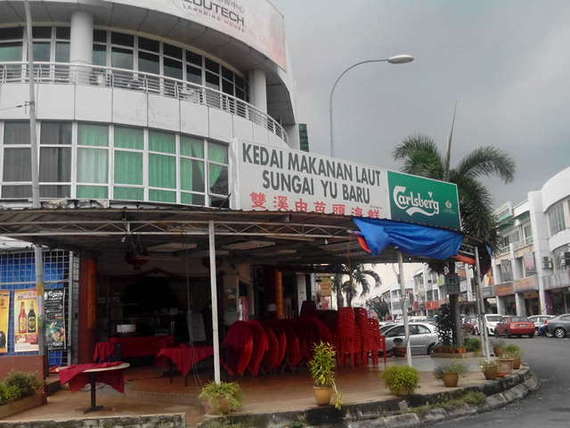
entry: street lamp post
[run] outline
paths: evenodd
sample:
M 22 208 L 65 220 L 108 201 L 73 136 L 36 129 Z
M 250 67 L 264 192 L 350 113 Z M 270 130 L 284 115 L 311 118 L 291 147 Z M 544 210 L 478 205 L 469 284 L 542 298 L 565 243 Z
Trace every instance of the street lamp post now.
M 330 92 L 329 101 L 329 116 L 330 138 L 330 155 L 334 158 L 334 140 L 333 117 L 333 101 L 334 93 L 339 82 L 345 74 L 346 74 L 351 70 L 363 64 L 385 62 L 392 64 L 403 64 L 411 62 L 416 58 L 410 55 L 397 55 L 388 58 L 374 59 L 361 61 L 352 65 L 344 70 L 337 78 L 334 83 Z

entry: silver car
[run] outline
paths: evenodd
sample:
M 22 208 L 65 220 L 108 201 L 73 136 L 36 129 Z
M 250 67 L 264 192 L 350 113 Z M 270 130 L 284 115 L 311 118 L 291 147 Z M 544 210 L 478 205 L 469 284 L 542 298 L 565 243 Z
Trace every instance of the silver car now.
M 534 315 L 528 317 L 528 320 L 534 323 L 535 327 L 535 328 L 538 332 L 538 329 L 544 325 L 546 320 L 549 320 L 555 317 L 552 315 Z
M 409 323 L 410 339 L 410 346 L 413 354 L 430 354 L 433 350 L 438 342 L 438 336 L 435 326 L 429 323 L 416 323 Z M 397 324 L 386 329 L 383 333 L 386 338 L 386 345 L 387 351 L 391 351 L 394 347 L 396 343 L 404 343 L 405 339 L 404 324 Z

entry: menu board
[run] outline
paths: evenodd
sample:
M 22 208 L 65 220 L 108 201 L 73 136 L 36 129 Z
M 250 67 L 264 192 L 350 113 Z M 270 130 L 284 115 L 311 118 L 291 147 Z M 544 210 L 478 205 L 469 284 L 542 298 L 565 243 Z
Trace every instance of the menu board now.
M 46 290 L 45 295 L 44 305 L 46 321 L 46 341 L 48 350 L 62 350 L 66 348 L 66 340 L 65 317 L 64 311 L 65 291 L 64 289 L 54 289 L 50 290 Z
M 38 341 L 38 306 L 36 289 L 27 289 L 25 290 L 16 290 L 14 294 L 14 309 L 13 313 L 14 321 L 14 335 L 15 339 L 14 344 L 14 352 L 27 352 L 39 350 Z

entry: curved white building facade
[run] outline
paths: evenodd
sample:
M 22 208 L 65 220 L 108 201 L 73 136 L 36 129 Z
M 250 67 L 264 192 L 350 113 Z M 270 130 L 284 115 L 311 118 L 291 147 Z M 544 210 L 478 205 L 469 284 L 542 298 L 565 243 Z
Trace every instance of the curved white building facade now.
M 298 143 L 282 15 L 266 0 L 209 1 L 205 0 L 119 0 L 55 1 L 32 1 L 33 34 L 40 160 L 40 192 L 43 199 L 103 199 L 220 207 L 229 205 L 232 171 L 229 146 L 238 139 L 273 145 L 297 147 Z M 31 198 L 30 146 L 27 104 L 29 75 L 23 2 L 0 0 L 0 197 L 5 200 L 22 200 Z

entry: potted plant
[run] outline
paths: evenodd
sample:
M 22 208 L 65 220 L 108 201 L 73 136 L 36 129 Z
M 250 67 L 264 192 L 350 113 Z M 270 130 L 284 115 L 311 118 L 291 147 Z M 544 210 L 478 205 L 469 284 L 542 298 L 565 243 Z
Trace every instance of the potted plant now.
M 498 370 L 498 365 L 496 361 L 494 360 L 485 360 L 481 362 L 481 369 L 484 375 L 486 380 L 494 380 L 497 378 Z
M 457 387 L 459 378 L 459 376 L 464 374 L 466 371 L 466 366 L 457 362 L 455 362 L 448 365 L 437 367 L 434 372 L 434 376 L 438 379 L 443 381 L 444 385 L 447 387 Z
M 504 353 L 505 343 L 503 340 L 497 340 L 493 342 L 493 351 L 495 355 L 495 356 L 499 357 Z
M 199 397 L 204 407 L 207 414 L 224 415 L 230 413 L 239 409 L 242 405 L 240 388 L 237 383 L 229 382 L 219 382 L 221 383 L 210 382 L 203 387 L 199 395 Z
M 336 353 L 333 346 L 328 343 L 321 342 L 314 347 L 313 357 L 309 363 L 310 372 L 313 379 L 313 389 L 315 398 L 317 405 L 327 405 L 331 403 L 333 392 L 335 393 L 335 407 L 340 408 L 341 404 L 341 395 L 337 389 L 335 380 L 336 362 Z
M 477 338 L 466 338 L 464 342 L 467 352 L 479 352 L 481 349 L 481 341 Z
M 503 352 L 499 358 L 498 363 L 498 370 L 497 377 L 503 377 L 507 376 L 511 374 L 513 370 L 514 356 L 508 353 Z
M 520 347 L 516 345 L 512 344 L 510 344 L 505 347 L 505 352 L 511 356 L 512 356 L 513 360 L 513 369 L 516 370 L 520 369 L 521 363 L 522 351 Z
M 381 376 L 389 390 L 396 396 L 412 395 L 418 387 L 419 381 L 419 373 L 414 367 L 404 366 L 393 366 L 386 369 Z

